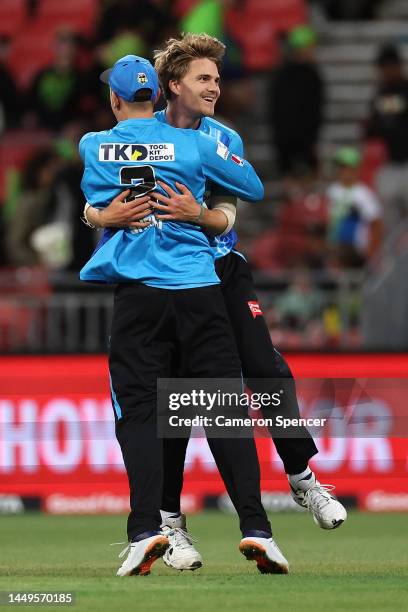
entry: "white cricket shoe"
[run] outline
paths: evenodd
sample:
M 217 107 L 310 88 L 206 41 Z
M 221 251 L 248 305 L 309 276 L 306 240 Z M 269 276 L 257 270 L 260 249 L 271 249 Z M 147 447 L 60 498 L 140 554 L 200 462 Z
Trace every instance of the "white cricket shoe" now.
M 203 565 L 202 557 L 193 545 L 193 541 L 186 528 L 186 518 L 183 513 L 178 517 L 172 517 L 166 518 L 165 522 L 161 527 L 162 532 L 168 539 L 170 544 L 163 557 L 164 563 L 171 568 L 179 570 L 195 570 L 199 568 Z
M 146 575 L 150 574 L 150 569 L 153 563 L 159 558 L 163 556 L 169 545 L 169 541 L 166 536 L 159 534 L 144 539 L 140 541 L 129 543 L 123 551 L 119 554 L 119 558 L 124 556 L 128 551 L 128 556 L 118 570 L 116 575 L 121 577 L 135 575 Z
M 303 479 L 298 482 L 295 489 L 290 483 L 292 497 L 296 503 L 308 509 L 311 513 L 315 523 L 323 529 L 334 529 L 340 526 L 347 518 L 347 512 L 343 505 L 330 492 L 335 488 L 333 485 L 321 484 L 316 478 L 313 472 L 309 479 Z
M 289 563 L 283 555 L 273 538 L 246 537 L 241 540 L 239 547 L 240 552 L 245 556 L 248 561 L 252 560 L 256 561 L 258 570 L 264 574 L 289 574 Z

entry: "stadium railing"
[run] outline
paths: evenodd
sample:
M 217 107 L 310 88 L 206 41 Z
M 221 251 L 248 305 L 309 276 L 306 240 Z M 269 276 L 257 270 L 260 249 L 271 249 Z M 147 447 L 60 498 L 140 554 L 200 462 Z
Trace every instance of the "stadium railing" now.
M 79 282 L 76 273 L 55 273 L 45 278 L 37 271 L 23 268 L 24 281 L 21 281 L 22 270 L 0 272 L 0 285 L 2 289 L 0 300 L 0 354 L 24 353 L 95 353 L 106 352 L 110 323 L 112 314 L 113 292 L 112 286 L 92 285 Z M 360 345 L 350 346 L 350 336 L 358 327 L 358 308 L 364 279 L 362 272 L 344 271 L 333 276 L 323 272 L 313 276 L 313 288 L 323 296 L 325 304 L 335 309 L 335 317 L 337 321 L 336 342 L 327 342 L 322 346 L 308 347 L 306 336 L 302 338 L 303 328 L 297 329 L 301 349 L 337 348 L 341 350 L 362 349 Z M 261 304 L 268 320 L 268 313 L 279 298 L 291 285 L 294 279 L 293 273 L 285 272 L 273 277 L 255 273 L 255 283 Z M 322 312 L 321 319 L 324 327 L 324 316 Z

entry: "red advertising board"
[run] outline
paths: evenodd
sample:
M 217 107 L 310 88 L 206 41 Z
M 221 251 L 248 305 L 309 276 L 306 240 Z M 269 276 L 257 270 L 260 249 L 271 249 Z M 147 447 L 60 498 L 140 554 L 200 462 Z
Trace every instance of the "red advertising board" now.
M 113 414 L 109 394 L 106 356 L 42 356 L 38 357 L 0 357 L 0 497 L 13 495 L 40 498 L 43 510 L 50 512 L 126 512 L 128 486 L 119 448 L 114 436 Z M 408 510 L 408 437 L 399 437 L 391 421 L 397 417 L 391 394 L 379 389 L 377 405 L 390 425 L 383 435 L 345 436 L 333 432 L 316 440 L 320 452 L 311 462 L 321 482 L 336 484 L 336 494 L 357 499 L 359 507 L 374 511 L 391 510 Z M 296 377 L 388 379 L 408 379 L 408 355 L 302 355 L 288 355 L 288 360 Z M 205 497 L 223 494 L 224 489 L 205 439 L 195 438 L 189 442 L 183 497 L 184 507 L 190 511 L 200 508 Z M 286 479 L 272 441 L 268 438 L 260 438 L 257 442 L 262 472 L 262 489 L 265 494 L 288 491 Z

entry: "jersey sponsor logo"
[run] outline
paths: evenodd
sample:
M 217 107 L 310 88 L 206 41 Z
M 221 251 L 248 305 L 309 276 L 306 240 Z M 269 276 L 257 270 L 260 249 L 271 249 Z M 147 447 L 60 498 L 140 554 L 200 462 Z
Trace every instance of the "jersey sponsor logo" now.
M 148 81 L 148 79 L 145 73 L 141 72 L 137 74 L 139 75 L 138 76 L 137 79 L 140 84 L 146 84 Z
M 225 160 L 227 160 L 230 152 L 229 153 L 229 149 L 221 142 L 218 142 L 217 151 L 217 155 L 218 155 Z
M 99 145 L 99 161 L 104 162 L 114 162 L 112 161 L 127 162 L 143 161 L 152 162 L 156 161 L 165 162 L 175 161 L 174 144 L 170 143 L 144 144 L 112 143 L 103 143 Z
M 254 319 L 258 316 L 263 316 L 263 313 L 257 301 L 248 301 L 248 306 L 251 312 Z
M 244 160 L 237 155 L 232 153 L 231 158 L 232 161 L 240 166 L 244 166 Z

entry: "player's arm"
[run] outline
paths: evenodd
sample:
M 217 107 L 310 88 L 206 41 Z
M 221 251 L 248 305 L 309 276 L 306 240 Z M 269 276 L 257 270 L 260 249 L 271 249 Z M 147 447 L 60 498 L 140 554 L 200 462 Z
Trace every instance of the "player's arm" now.
M 216 235 L 222 234 L 231 228 L 235 220 L 235 207 L 234 205 L 235 197 L 229 196 L 224 196 L 214 199 L 213 206 L 211 210 L 197 202 L 192 194 L 185 185 L 176 182 L 177 192 L 169 186 L 161 181 L 157 181 L 166 194 L 166 196 L 158 192 L 151 192 L 152 199 L 150 205 L 155 209 L 157 218 L 166 221 L 178 221 L 197 224 L 201 226 L 206 233 Z
M 150 199 L 149 195 L 138 198 L 128 202 L 125 201 L 131 190 L 125 190 L 115 197 L 107 207 L 100 209 L 87 203 L 83 212 L 83 216 L 90 226 L 97 228 L 144 228 L 150 225 L 151 221 L 143 221 L 141 220 L 153 211 L 149 203 Z
M 215 235 L 221 234 L 230 230 L 235 220 L 236 197 L 226 195 L 213 198 L 211 210 L 199 204 L 189 190 L 184 185 L 177 183 L 178 193 L 165 184 L 159 181 L 162 188 L 167 193 L 167 197 L 160 193 L 156 192 L 129 202 L 124 201 L 129 194 L 129 190 L 122 192 L 105 208 L 99 209 L 86 203 L 83 214 L 85 221 L 94 228 L 105 228 L 109 227 L 120 228 L 128 227 L 133 228 L 143 228 L 148 226 L 150 222 L 139 221 L 154 210 L 158 213 L 157 218 L 163 220 L 171 220 L 199 224 L 207 233 Z
M 231 152 L 229 148 L 203 133 L 197 131 L 196 139 L 204 175 L 232 194 L 245 200 L 252 201 L 258 201 L 262 199 L 264 195 L 264 189 L 261 181 L 250 163 L 236 154 Z
M 203 206 L 196 201 L 190 191 L 183 185 L 177 183 L 178 193 L 163 183 L 159 183 L 168 196 L 156 192 L 152 195 L 157 200 L 151 202 L 151 206 L 155 209 L 157 218 L 169 221 L 173 220 L 199 224 L 208 235 L 220 235 L 228 233 L 232 228 L 235 222 L 236 214 L 237 198 L 229 193 L 227 189 L 212 183 L 212 196 L 210 200 L 209 207 Z M 230 140 L 229 149 L 238 156 L 243 156 L 243 143 L 238 133 L 232 133 Z

